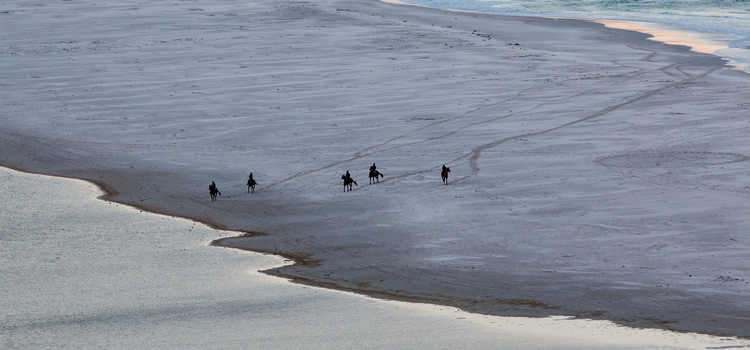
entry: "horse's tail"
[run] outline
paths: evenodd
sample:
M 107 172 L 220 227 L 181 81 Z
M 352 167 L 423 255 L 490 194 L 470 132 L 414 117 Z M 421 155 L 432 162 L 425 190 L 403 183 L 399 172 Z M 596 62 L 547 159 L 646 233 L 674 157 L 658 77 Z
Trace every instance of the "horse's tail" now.
M 376 171 L 376 177 L 375 175 L 376 179 L 379 175 L 381 178 L 384 178 L 384 175 L 378 171 Z

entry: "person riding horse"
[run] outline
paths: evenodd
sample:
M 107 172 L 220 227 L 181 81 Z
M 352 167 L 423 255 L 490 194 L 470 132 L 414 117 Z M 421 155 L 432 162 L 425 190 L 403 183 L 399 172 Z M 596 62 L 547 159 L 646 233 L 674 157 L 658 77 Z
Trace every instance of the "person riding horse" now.
M 357 182 L 351 178 L 349 171 L 346 171 L 345 175 L 342 175 L 341 179 L 344 180 L 344 191 L 346 192 L 348 187 L 349 192 L 350 191 L 352 190 L 352 184 L 356 185 L 358 186 Z
M 370 168 L 369 174 L 370 184 L 372 184 L 375 182 L 379 182 L 379 177 L 384 177 L 383 174 L 376 170 L 377 168 L 374 162 L 373 164 Z
M 254 180 L 253 175 L 253 173 L 250 173 L 249 176 L 247 183 L 248 189 L 248 193 L 254 193 L 255 191 L 255 185 L 258 183 Z
M 447 185 L 448 173 L 450 172 L 450 168 L 449 168 L 444 164 L 442 167 L 441 173 L 441 177 L 444 185 Z
M 217 194 L 221 197 L 221 193 L 218 189 L 214 181 L 213 180 L 210 186 L 209 184 L 209 191 L 211 198 L 212 202 L 216 200 Z

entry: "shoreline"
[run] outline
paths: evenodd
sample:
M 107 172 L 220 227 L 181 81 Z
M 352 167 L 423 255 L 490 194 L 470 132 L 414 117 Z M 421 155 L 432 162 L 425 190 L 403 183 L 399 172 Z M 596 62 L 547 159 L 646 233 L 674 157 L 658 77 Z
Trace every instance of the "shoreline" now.
M 647 349 L 743 346 L 747 341 L 694 334 L 680 334 L 654 330 L 639 330 L 620 327 L 609 322 L 558 318 L 502 318 L 464 312 L 454 308 L 430 304 L 375 299 L 357 294 L 295 283 L 256 272 L 290 262 L 279 257 L 210 248 L 210 238 L 225 236 L 231 232 L 217 231 L 195 221 L 168 217 L 100 200 L 105 193 L 92 182 L 22 172 L 0 167 L 0 174 L 6 189 L 14 189 L 11 198 L 24 198 L 24 202 L 0 212 L 7 220 L 3 232 L 6 273 L 2 279 L 11 287 L 3 290 L 0 302 L 8 312 L 3 326 L 15 330 L 0 337 L 6 348 L 21 349 L 64 344 L 81 349 L 120 348 L 149 348 L 158 343 L 169 349 L 190 346 L 203 347 L 240 348 L 248 342 L 261 349 L 288 348 L 310 349 L 349 348 L 364 344 L 380 349 L 444 346 L 483 349 L 499 342 L 520 349 L 558 348 L 563 349 L 617 349 L 627 346 Z M 101 238 L 118 248 L 116 252 L 100 245 Z M 333 339 L 321 339 L 336 331 L 343 333 Z M 157 339 L 140 334 L 147 327 Z M 235 329 L 251 329 L 255 332 L 236 332 Z M 54 303 L 54 308 L 37 307 Z
M 237 229 L 237 223 L 222 224 L 222 218 L 217 218 L 215 222 L 205 214 L 201 216 L 187 216 L 175 206 L 162 208 L 157 204 L 138 203 L 135 198 L 117 198 L 121 194 L 116 188 L 116 184 L 110 184 L 104 180 L 92 180 L 98 175 L 96 168 L 88 169 L 78 177 L 53 165 L 46 165 L 49 172 L 44 174 L 49 175 L 82 179 L 94 183 L 107 194 L 102 199 L 135 207 L 140 209 L 165 215 L 176 216 L 203 223 L 211 227 L 223 230 L 243 232 L 254 237 L 267 237 L 268 235 L 252 230 Z M 473 312 L 470 307 L 476 301 L 471 298 L 460 300 L 450 297 L 441 300 L 439 294 L 434 297 L 426 294 L 405 292 L 401 296 L 386 289 L 380 290 L 365 281 L 348 281 L 351 286 L 344 284 L 336 285 L 334 281 L 319 279 L 313 276 L 298 275 L 299 271 L 287 274 L 288 269 L 282 267 L 265 273 L 284 277 L 290 280 L 330 288 L 345 290 L 367 295 L 391 299 L 405 298 L 401 300 L 436 302 L 439 304 L 456 306 L 450 302 L 463 304 L 462 309 Z M 239 237 L 229 237 L 215 242 L 216 245 L 248 250 L 260 253 L 279 255 L 290 260 L 294 260 L 298 267 L 315 267 L 320 266 L 322 260 L 314 257 L 315 251 L 297 253 L 293 248 L 286 252 L 278 252 L 271 249 L 240 247 L 235 244 L 223 244 L 227 240 L 234 240 Z M 519 299 L 509 298 L 502 308 L 516 308 L 510 313 L 531 313 L 541 315 L 559 315 L 550 312 L 550 308 L 556 307 L 535 299 Z M 597 315 L 603 319 L 609 319 L 607 315 L 597 313 L 593 310 L 586 310 L 578 317 L 596 319 Z M 9 165 L 6 159 L 3 166 L 20 171 L 32 173 L 40 173 L 37 171 L 29 171 L 19 165 Z M 670 329 L 670 326 L 657 319 L 648 327 Z M 43 160 L 34 160 L 41 162 L 34 167 L 45 167 Z M 502 301 L 495 300 L 495 304 L 503 304 Z M 488 14 L 492 17 L 507 17 Z M 57 164 L 68 165 L 64 161 Z M 717 334 L 732 336 L 732 334 Z M 165 202 L 159 204 L 170 205 Z M 131 191 L 136 188 L 131 186 Z
M 283 268 L 293 265 L 309 268 L 321 265 L 319 261 L 298 254 L 257 250 L 222 243 L 236 239 L 251 238 L 268 235 L 261 232 L 244 232 L 240 235 L 218 238 L 211 241 L 208 245 L 222 248 L 235 249 L 263 255 L 272 255 L 283 259 L 281 263 L 265 270 L 258 270 L 257 272 L 270 276 L 284 279 L 296 284 L 351 293 L 380 300 L 424 304 L 436 306 L 454 307 L 470 314 L 511 318 L 515 317 L 542 318 L 559 317 L 563 320 L 578 320 L 609 321 L 620 326 L 639 330 L 656 329 L 683 334 L 693 334 L 728 338 L 724 340 L 746 340 L 750 338 L 726 334 L 701 333 L 688 330 L 671 329 L 657 322 L 650 326 L 634 326 L 621 323 L 601 315 L 592 314 L 582 315 L 568 315 L 546 312 L 542 310 L 553 310 L 557 308 L 534 300 L 507 300 L 507 305 L 511 307 L 521 307 L 526 310 L 521 316 L 517 311 L 505 314 L 488 313 L 469 309 L 469 305 L 474 304 L 474 300 L 468 299 L 460 301 L 453 297 L 434 295 L 412 295 L 382 290 L 368 289 L 363 285 L 355 287 L 287 274 L 283 273 Z M 122 202 L 115 199 L 118 193 L 115 189 L 103 182 L 72 177 L 38 173 L 12 168 L 5 165 L 0 165 L 5 168 L 27 174 L 47 176 L 88 182 L 98 188 L 103 194 L 97 197 L 98 200 L 120 204 L 153 214 L 179 218 L 204 225 L 210 229 L 225 232 L 236 232 L 219 223 L 188 217 L 183 217 L 161 212 L 157 209 L 126 202 Z
M 655 22 L 649 22 L 625 20 L 613 20 L 587 19 L 560 17 L 532 16 L 532 17 L 556 20 L 562 20 L 588 22 L 602 24 L 608 28 L 630 31 L 650 35 L 649 39 L 658 42 L 669 45 L 684 46 L 695 52 L 712 55 L 719 57 L 726 61 L 729 69 L 735 69 L 750 74 L 750 72 L 734 65 L 730 65 L 731 59 L 716 54 L 715 52 L 722 49 L 728 49 L 732 37 L 727 35 L 708 32 L 703 32 Z M 452 9 L 433 8 L 401 1 L 397 0 L 379 0 L 386 3 L 405 6 L 409 6 L 454 12 L 477 13 L 501 16 L 514 16 L 511 15 Z

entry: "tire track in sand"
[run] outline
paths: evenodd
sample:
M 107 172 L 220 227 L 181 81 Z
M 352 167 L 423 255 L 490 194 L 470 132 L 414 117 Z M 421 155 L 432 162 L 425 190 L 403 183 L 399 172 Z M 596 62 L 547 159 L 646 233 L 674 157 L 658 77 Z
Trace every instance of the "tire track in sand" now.
M 415 134 L 419 132 L 445 123 L 455 121 L 476 113 L 483 110 L 496 107 L 508 102 L 514 101 L 530 91 L 537 91 L 541 85 L 536 85 L 516 92 L 513 96 L 497 102 L 482 106 L 477 107 L 467 111 L 458 116 L 452 118 L 448 118 L 422 126 L 403 134 L 388 139 L 378 144 L 364 148 L 356 152 L 348 158 L 322 166 L 318 168 L 296 173 L 287 177 L 271 183 L 267 187 L 273 187 L 310 174 L 330 169 L 381 152 L 388 151 L 421 143 L 437 140 L 449 136 L 469 127 L 496 121 L 518 115 L 518 113 L 505 114 L 501 116 L 469 123 L 440 135 L 383 149 L 375 150 L 399 140 Z M 441 167 L 439 166 L 426 170 L 421 170 L 400 175 L 395 176 L 391 176 L 387 179 L 382 180 L 379 182 L 385 182 L 413 175 L 432 171 Z M 640 70 L 632 74 L 627 75 L 619 74 L 612 75 L 609 77 L 625 77 L 625 80 L 610 85 L 618 85 L 623 82 L 634 78 L 645 73 L 645 70 Z M 545 101 L 537 104 L 521 113 L 528 113 L 548 103 L 550 101 Z M 588 92 L 581 92 L 574 95 L 560 97 L 560 101 L 580 96 L 584 96 Z M 468 154 L 447 162 L 452 164 L 468 156 Z M 564 79 L 559 83 L 580 80 L 580 78 L 574 78 L 570 79 Z
M 468 157 L 467 162 L 471 169 L 471 173 L 453 180 L 454 183 L 462 181 L 477 175 L 481 169 L 478 165 L 478 161 L 484 151 L 498 146 L 513 140 L 528 138 L 545 134 L 585 122 L 605 115 L 624 107 L 651 97 L 680 85 L 691 82 L 706 76 L 722 68 L 717 66 L 697 75 L 687 77 L 680 80 L 640 94 L 623 102 L 604 108 L 584 117 L 563 124 L 538 131 L 514 135 L 477 146 L 467 153 L 455 158 L 447 163 L 456 163 Z M 395 176 L 391 176 L 388 180 L 392 180 L 432 172 L 438 170 L 439 166 L 431 168 L 415 171 Z M 676 63 L 658 69 L 663 72 L 667 69 L 673 68 L 678 69 L 681 64 Z
M 532 137 L 548 133 L 585 122 L 605 115 L 624 107 L 656 95 L 664 91 L 709 75 L 720 68 L 712 68 L 698 75 L 685 78 L 681 80 L 641 94 L 625 101 L 608 107 L 582 118 L 554 127 L 535 132 L 527 133 L 509 137 L 475 147 L 472 151 L 469 160 L 469 164 L 473 172 L 467 177 L 476 175 L 480 169 L 477 162 L 482 153 L 487 150 L 512 140 Z M 661 69 L 667 69 L 673 67 L 679 69 L 679 65 L 675 64 Z

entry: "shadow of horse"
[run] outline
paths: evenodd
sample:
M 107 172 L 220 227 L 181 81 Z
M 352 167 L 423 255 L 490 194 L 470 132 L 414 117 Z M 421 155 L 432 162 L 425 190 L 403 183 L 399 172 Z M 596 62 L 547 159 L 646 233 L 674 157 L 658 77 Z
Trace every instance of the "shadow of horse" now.
M 448 177 L 448 173 L 450 172 L 450 168 L 446 167 L 445 166 L 441 172 L 441 177 L 444 185 L 447 185 Z
M 352 184 L 356 185 L 358 186 L 357 182 L 350 177 L 348 178 L 344 175 L 343 174 L 341 178 L 344 182 L 344 191 L 346 192 L 347 190 L 350 191 L 352 190 Z
M 369 172 L 369 176 L 370 184 L 377 182 L 379 183 L 379 177 L 382 178 L 384 177 L 383 174 L 376 170 L 372 170 Z

